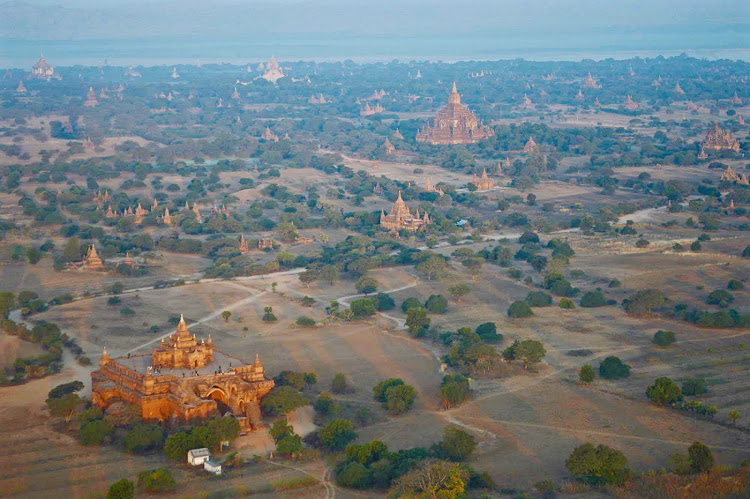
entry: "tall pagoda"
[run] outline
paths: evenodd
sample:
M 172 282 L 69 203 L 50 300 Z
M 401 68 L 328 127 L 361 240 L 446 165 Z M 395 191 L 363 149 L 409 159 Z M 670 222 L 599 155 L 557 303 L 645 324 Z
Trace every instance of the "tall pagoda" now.
M 94 107 L 98 105 L 98 101 L 95 93 L 92 86 L 90 88 L 88 92 L 84 104 L 85 107 Z
M 708 130 L 704 139 L 701 144 L 701 147 L 716 150 L 731 150 L 735 152 L 740 152 L 740 146 L 739 142 L 730 130 L 725 130 L 719 127 L 718 123 L 714 123 L 714 126 Z
M 495 134 L 491 128 L 479 122 L 474 114 L 462 103 L 454 81 L 449 98 L 449 103 L 438 111 L 433 123 L 418 131 L 415 141 L 439 145 L 476 143 L 483 139 L 491 137 Z
M 265 67 L 265 71 L 261 78 L 273 83 L 276 83 L 277 81 L 285 76 L 280 66 L 273 55 L 272 55 Z
M 402 198 L 400 190 L 398 197 L 387 216 L 381 209 L 380 221 L 380 225 L 384 228 L 391 231 L 396 232 L 403 229 L 413 232 L 425 228 L 430 222 L 429 215 L 425 212 L 423 217 L 420 217 L 418 209 L 415 214 L 412 214 Z
M 39 60 L 32 67 L 32 71 L 31 76 L 34 78 L 49 80 L 53 78 L 60 79 L 62 78 L 54 71 L 54 67 L 47 62 L 42 53 Z
M 17 93 L 25 93 L 27 90 L 23 83 L 22 79 L 20 82 L 19 80 L 19 84 L 16 90 Z

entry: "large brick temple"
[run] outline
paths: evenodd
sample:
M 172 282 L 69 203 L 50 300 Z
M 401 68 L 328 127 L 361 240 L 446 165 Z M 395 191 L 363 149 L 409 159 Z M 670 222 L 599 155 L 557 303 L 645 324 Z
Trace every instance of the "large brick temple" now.
M 265 377 L 263 366 L 257 354 L 254 363 L 249 364 L 215 349 L 210 337 L 200 342 L 188 329 L 182 316 L 175 333 L 171 335 L 148 355 L 144 355 L 110 358 L 105 347 L 100 363 L 99 370 L 92 372 L 92 403 L 104 409 L 116 402 L 126 402 L 140 407 L 143 419 L 147 421 L 166 421 L 182 423 L 231 412 L 239 420 L 243 430 L 251 430 L 259 424 L 261 419 L 260 400 L 274 387 L 274 382 Z
M 476 143 L 483 139 L 491 137 L 495 134 L 492 129 L 477 121 L 477 116 L 461 103 L 461 98 L 454 82 L 449 98 L 449 103 L 437 111 L 433 125 L 428 125 L 417 132 L 416 141 L 442 145 Z

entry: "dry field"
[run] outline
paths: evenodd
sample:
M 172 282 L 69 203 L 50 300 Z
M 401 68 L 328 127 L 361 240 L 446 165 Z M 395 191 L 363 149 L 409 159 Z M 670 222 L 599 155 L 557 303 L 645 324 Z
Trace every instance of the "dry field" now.
M 450 411 L 440 411 L 437 393 L 441 377 L 439 356 L 447 352 L 441 345 L 411 338 L 403 331 L 391 329 L 404 318 L 399 308 L 387 314 L 394 317 L 300 329 L 291 325 L 300 314 L 323 319 L 323 308 L 334 298 L 348 303 L 356 293 L 350 280 L 336 284 L 316 283 L 307 290 L 295 276 L 279 276 L 272 279 L 204 283 L 157 291 L 144 291 L 124 296 L 122 305 L 110 308 L 102 297 L 57 307 L 39 316 L 59 323 L 67 333 L 78 337 L 95 362 L 104 344 L 112 355 L 148 352 L 161 337 L 174 329 L 166 322 L 170 315 L 185 312 L 190 329 L 201 338 L 211 334 L 218 348 L 250 361 L 257 352 L 271 377 L 285 368 L 317 372 L 319 389 L 326 389 L 334 373 L 345 372 L 357 389 L 345 398 L 383 414 L 371 397 L 372 386 L 386 377 L 400 377 L 417 388 L 420 396 L 411 414 L 360 429 L 360 441 L 378 437 L 394 449 L 429 445 L 439 440 L 443 425 L 453 422 L 470 430 L 482 444 L 473 464 L 488 471 L 502 487 L 524 487 L 537 480 L 565 478 L 564 459 L 575 445 L 588 441 L 606 443 L 624 451 L 637 470 L 663 466 L 669 453 L 683 450 L 694 440 L 699 439 L 713 447 L 722 463 L 734 463 L 750 454 L 750 434 L 659 408 L 647 402 L 642 394 L 655 377 L 668 375 L 679 381 L 698 371 L 709 379 L 708 402 L 718 404 L 724 416 L 728 408 L 750 411 L 750 403 L 734 397 L 747 383 L 748 355 L 737 346 L 750 337 L 750 332 L 699 329 L 688 325 L 628 318 L 618 307 L 561 311 L 555 307 L 535 309 L 535 317 L 521 321 L 510 321 L 504 313 L 509 303 L 527 294 L 529 287 L 505 277 L 502 269 L 487 265 L 481 279 L 471 283 L 475 291 L 459 305 L 451 301 L 446 315 L 431 315 L 434 324 L 445 330 L 494 320 L 505 337 L 504 346 L 517 337 L 543 340 L 549 354 L 536 373 L 516 373 L 502 380 L 476 380 L 474 401 Z M 409 295 L 426 299 L 430 294 L 445 293 L 452 279 L 426 281 L 413 277 L 411 268 L 375 270 L 373 275 L 385 290 L 393 289 L 397 305 Z M 633 366 L 633 375 L 625 381 L 610 382 L 599 379 L 589 388 L 576 384 L 577 369 L 586 362 L 595 365 L 606 355 L 617 355 Z M 656 329 L 675 329 L 679 343 L 668 349 L 656 349 L 650 341 Z M 279 321 L 267 325 L 260 320 L 264 306 L 272 306 Z M 312 308 L 303 307 L 298 299 L 306 294 L 318 300 Z M 118 307 L 127 306 L 136 311 L 134 318 L 123 318 Z M 581 348 L 592 351 L 583 357 L 569 354 Z M 223 310 L 233 311 L 228 323 L 220 317 Z M 591 259 L 578 256 L 573 261 L 593 265 Z M 277 294 L 270 291 L 270 282 L 278 282 Z M 600 262 L 601 271 L 612 266 L 612 262 Z M 157 334 L 150 331 L 151 324 L 160 326 Z M 111 479 L 121 475 L 103 471 Z M 597 269 L 586 267 L 590 277 Z M 99 486 L 89 482 L 89 490 Z

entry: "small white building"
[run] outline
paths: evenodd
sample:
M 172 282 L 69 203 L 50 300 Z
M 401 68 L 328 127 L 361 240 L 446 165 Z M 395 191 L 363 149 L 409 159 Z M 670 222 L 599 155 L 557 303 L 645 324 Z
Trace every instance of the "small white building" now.
M 188 463 L 194 466 L 198 466 L 202 465 L 209 460 L 210 456 L 210 451 L 206 448 L 196 448 L 188 451 L 187 459 Z
M 208 459 L 203 462 L 204 469 L 207 471 L 212 473 L 216 475 L 222 475 L 222 468 L 221 464 L 217 462 L 210 459 Z

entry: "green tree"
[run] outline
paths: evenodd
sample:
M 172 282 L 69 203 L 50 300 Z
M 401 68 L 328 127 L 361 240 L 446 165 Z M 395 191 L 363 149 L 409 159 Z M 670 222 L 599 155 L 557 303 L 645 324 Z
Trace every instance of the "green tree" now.
M 72 382 L 64 383 L 57 386 L 48 392 L 48 399 L 60 398 L 61 397 L 68 394 L 77 392 L 84 388 L 83 382 L 78 381 L 74 381 Z
M 342 450 L 352 441 L 357 438 L 357 434 L 354 430 L 353 422 L 345 419 L 336 418 L 323 427 L 318 433 L 320 443 L 327 449 L 335 451 Z
M 429 282 L 434 277 L 440 277 L 445 271 L 447 267 L 447 264 L 444 258 L 433 254 L 417 265 L 417 271 L 427 277 Z
M 461 303 L 461 299 L 465 296 L 471 293 L 472 289 L 468 284 L 462 283 L 457 283 L 449 286 L 449 292 L 453 297 L 457 303 Z
M 695 441 L 688 449 L 688 453 L 690 468 L 693 473 L 701 473 L 710 471 L 714 465 L 714 457 L 710 448 L 702 443 Z
M 151 494 L 164 494 L 171 491 L 175 488 L 176 483 L 169 469 L 165 468 L 161 468 L 150 471 L 146 471 L 139 473 L 137 481 L 137 488 L 142 491 Z
M 367 295 L 376 291 L 379 284 L 374 278 L 365 276 L 360 278 L 357 282 L 355 286 L 358 292 Z
M 71 262 L 78 261 L 82 258 L 81 251 L 81 244 L 79 239 L 76 235 L 67 240 L 67 242 L 63 250 L 63 259 L 67 262 Z
M 587 307 L 591 308 L 596 307 L 601 307 L 606 305 L 606 299 L 601 291 L 589 291 L 581 298 L 580 305 L 583 307 Z
M 372 478 L 370 470 L 361 463 L 355 461 L 346 463 L 339 471 L 336 476 L 337 483 L 342 486 L 352 488 L 365 489 L 370 487 L 372 483 Z
M 270 306 L 265 306 L 264 309 L 264 314 L 262 318 L 262 321 L 267 322 L 275 322 L 277 319 L 275 315 L 273 313 L 273 308 Z
M 328 282 L 332 286 L 336 282 L 338 282 L 339 278 L 339 270 L 337 266 L 333 265 L 327 265 L 321 269 L 320 274 L 320 279 Z
M 272 389 L 261 401 L 261 408 L 265 414 L 277 416 L 284 415 L 300 407 L 303 407 L 309 404 L 309 400 L 291 386 L 279 386 Z
M 422 306 L 421 302 L 418 298 L 414 297 L 409 297 L 402 302 L 401 306 L 401 310 L 405 313 L 410 309 L 414 308 L 418 308 Z
M 448 303 L 446 298 L 442 295 L 431 295 L 425 303 L 425 307 L 429 312 L 434 313 L 442 314 L 447 311 Z
M 125 448 L 127 452 L 134 454 L 140 454 L 152 450 L 161 449 L 164 443 L 164 433 L 159 425 L 137 424 L 126 432 L 124 439 Z
M 527 303 L 523 301 L 518 300 L 511 304 L 507 311 L 507 315 L 511 318 L 524 318 L 529 317 L 534 315 L 531 309 Z
M 670 345 L 676 341 L 675 334 L 671 331 L 663 331 L 661 330 L 654 334 L 653 342 L 657 345 L 663 347 Z
M 495 322 L 488 322 L 481 324 L 475 329 L 475 333 L 480 337 L 482 341 L 488 343 L 492 343 L 501 342 L 503 338 L 502 334 L 497 333 L 497 328 Z
M 395 307 L 395 302 L 393 298 L 388 294 L 380 292 L 376 295 L 375 300 L 375 306 L 376 310 L 380 311 L 384 311 L 391 310 Z
M 590 442 L 575 448 L 566 461 L 566 467 L 577 479 L 595 485 L 603 485 L 607 484 L 622 485 L 633 473 L 627 468 L 628 461 L 621 452 L 604 445 L 594 446 Z
M 402 385 L 404 384 L 403 380 L 399 378 L 389 378 L 380 382 L 373 387 L 373 398 L 377 401 L 382 403 L 386 403 L 386 392 L 390 387 Z
M 389 497 L 408 498 L 443 499 L 459 499 L 465 497 L 466 486 L 470 476 L 466 468 L 457 463 L 427 459 L 421 462 L 416 467 L 393 483 L 388 495 Z
M 442 454 L 452 461 L 463 461 L 467 460 L 477 447 L 476 441 L 472 435 L 455 425 L 451 424 L 444 428 L 442 441 L 438 444 Z
M 383 405 L 389 414 L 395 415 L 404 413 L 411 408 L 418 394 L 412 385 L 403 385 L 391 386 L 386 390 L 385 395 L 386 402 Z
M 468 378 L 458 374 L 453 375 L 447 375 L 443 378 L 440 389 L 444 409 L 448 409 L 456 406 L 468 399 L 471 395 L 470 387 Z
M 654 384 L 647 388 L 646 393 L 650 400 L 660 405 L 670 404 L 681 399 L 682 395 L 682 392 L 680 388 L 674 381 L 667 377 L 660 377 L 655 380 Z
M 356 300 L 352 301 L 350 307 L 353 314 L 355 318 L 360 318 L 372 316 L 376 313 L 375 305 L 372 298 L 363 298 Z
M 295 434 L 292 426 L 288 424 L 286 418 L 280 418 L 274 422 L 269 432 L 272 437 L 277 443 L 283 438 L 288 435 Z
M 79 434 L 79 439 L 83 445 L 101 445 L 103 442 L 105 437 L 109 434 L 112 429 L 107 422 L 101 419 L 98 419 L 84 424 L 81 428 Z
M 688 378 L 683 382 L 682 387 L 682 392 L 684 395 L 691 396 L 702 395 L 708 392 L 706 384 L 705 379 L 696 377 L 694 378 Z
M 15 294 L 8 292 L 0 292 L 0 319 L 7 319 L 10 311 L 13 309 L 15 298 Z
M 584 364 L 579 371 L 579 377 L 580 381 L 587 384 L 593 382 L 595 376 L 595 372 L 593 368 L 590 364 Z
M 317 280 L 319 276 L 318 270 L 308 268 L 308 269 L 298 275 L 298 278 L 303 285 L 304 283 L 309 290 L 311 284 Z
M 605 379 L 619 379 L 628 377 L 630 374 L 630 366 L 622 362 L 618 357 L 610 356 L 600 362 L 599 371 L 600 376 Z
M 405 324 L 413 337 L 422 337 L 428 328 L 429 328 L 431 321 L 427 314 L 427 309 L 420 307 L 418 308 L 411 308 L 407 311 Z
M 231 311 L 225 310 L 224 312 L 223 310 L 221 314 L 226 323 L 228 321 L 232 314 Z
M 638 291 L 628 299 L 623 302 L 623 304 L 628 314 L 634 316 L 640 316 L 649 315 L 653 308 L 657 308 L 663 306 L 668 300 L 667 296 L 662 291 L 652 289 Z
M 106 495 L 106 499 L 133 499 L 135 494 L 135 483 L 125 478 L 113 483 L 110 487 Z
M 732 423 L 734 425 L 739 418 L 740 420 L 740 414 L 738 410 L 732 410 L 728 413 L 728 417 Z
M 276 448 L 276 452 L 284 458 L 295 458 L 301 455 L 303 448 L 302 440 L 300 436 L 293 433 L 284 435 L 281 439 L 277 441 Z
M 348 385 L 346 377 L 344 373 L 336 373 L 333 378 L 331 382 L 331 389 L 333 392 L 339 394 L 348 392 Z
M 548 294 L 543 291 L 533 291 L 529 292 L 524 301 L 531 307 L 544 307 L 552 305 L 552 297 Z
M 77 409 L 85 404 L 85 400 L 73 392 L 60 397 L 48 399 L 47 404 L 50 412 L 53 416 L 64 417 L 66 422 L 70 422 Z
M 515 351 L 515 358 L 523 363 L 525 369 L 540 362 L 546 354 L 546 350 L 541 342 L 534 340 L 524 340 L 517 345 Z

